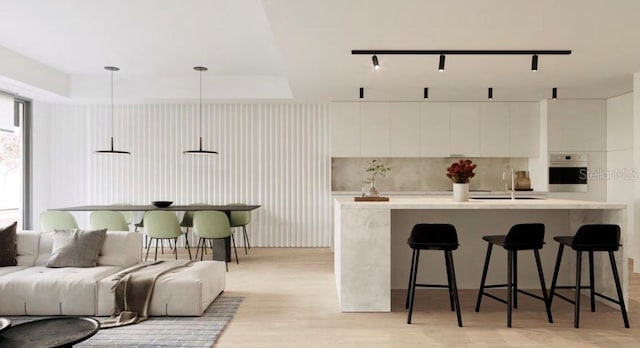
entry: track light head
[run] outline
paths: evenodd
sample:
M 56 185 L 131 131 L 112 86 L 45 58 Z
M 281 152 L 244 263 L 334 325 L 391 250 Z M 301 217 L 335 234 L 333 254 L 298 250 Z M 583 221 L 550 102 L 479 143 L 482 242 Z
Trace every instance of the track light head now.
M 423 91 L 423 97 L 424 99 L 428 99 L 429 97 L 429 88 L 424 88 Z
M 557 87 L 553 87 L 552 90 L 552 99 L 555 100 L 557 99 Z
M 441 54 L 439 58 L 439 65 L 438 69 L 441 73 L 442 72 L 445 70 L 445 55 Z
M 538 70 L 538 55 L 536 54 L 535 53 L 532 57 L 531 70 L 535 72 L 536 71 Z
M 380 66 L 379 67 L 379 62 L 377 56 L 374 54 L 372 57 L 373 66 L 375 70 L 379 70 Z
M 488 89 L 488 99 L 491 100 L 493 99 L 493 89 L 494 88 L 490 87 Z
M 365 88 L 361 87 L 359 89 L 359 98 L 362 99 L 364 98 L 364 89 Z

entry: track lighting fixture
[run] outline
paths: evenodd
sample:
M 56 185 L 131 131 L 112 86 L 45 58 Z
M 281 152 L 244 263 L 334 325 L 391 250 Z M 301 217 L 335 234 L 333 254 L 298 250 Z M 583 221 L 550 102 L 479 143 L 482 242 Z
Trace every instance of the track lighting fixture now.
M 365 54 L 368 55 L 372 55 L 373 64 L 375 69 L 379 69 L 377 54 L 386 55 L 439 55 L 439 71 L 444 71 L 445 67 L 445 55 L 532 55 L 531 71 L 538 71 L 538 55 L 569 55 L 573 52 L 570 50 L 383 50 L 377 49 L 375 50 L 352 50 L 352 54 L 357 55 Z
M 423 91 L 423 97 L 424 99 L 428 99 L 429 97 L 429 88 L 424 88 Z
M 557 99 L 557 87 L 553 87 L 552 90 L 552 99 L 555 100 Z
M 359 98 L 362 99 L 364 98 L 364 89 L 365 88 L 361 87 L 359 89 Z
M 488 89 L 488 99 L 491 100 L 493 99 L 493 89 L 494 88 L 490 87 Z

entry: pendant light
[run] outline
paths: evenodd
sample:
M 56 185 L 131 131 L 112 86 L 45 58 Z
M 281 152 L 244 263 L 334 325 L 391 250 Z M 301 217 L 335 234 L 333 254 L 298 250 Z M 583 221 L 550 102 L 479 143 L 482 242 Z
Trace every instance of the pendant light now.
M 110 149 L 104 150 L 98 150 L 94 152 L 97 154 L 102 154 L 125 155 L 130 155 L 130 152 L 126 151 L 114 150 L 114 140 L 113 136 L 114 130 L 114 119 L 113 86 L 113 75 L 114 71 L 119 71 L 120 69 L 114 66 L 107 66 L 103 69 L 110 71 L 110 106 L 111 130 L 110 145 Z
M 218 151 L 203 150 L 202 145 L 202 72 L 208 70 L 208 68 L 200 66 L 193 67 L 193 69 L 199 72 L 200 77 L 200 81 L 199 110 L 199 148 L 196 150 L 188 150 L 183 152 L 183 154 L 200 154 L 205 155 L 214 154 L 218 154 Z

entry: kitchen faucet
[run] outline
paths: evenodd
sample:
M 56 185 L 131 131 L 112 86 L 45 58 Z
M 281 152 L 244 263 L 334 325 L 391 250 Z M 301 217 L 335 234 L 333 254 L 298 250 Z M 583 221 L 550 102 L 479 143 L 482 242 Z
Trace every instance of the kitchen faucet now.
M 510 172 L 511 180 L 511 190 L 510 192 L 512 201 L 513 200 L 515 200 L 515 172 L 514 168 L 513 168 L 508 165 L 503 169 L 502 178 L 502 180 L 505 181 L 505 193 L 509 193 L 507 178 L 508 173 Z

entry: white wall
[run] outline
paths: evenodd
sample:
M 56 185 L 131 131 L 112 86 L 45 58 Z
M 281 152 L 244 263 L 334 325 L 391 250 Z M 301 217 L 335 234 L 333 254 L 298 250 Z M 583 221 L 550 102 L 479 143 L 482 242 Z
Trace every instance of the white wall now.
M 637 178 L 637 173 L 632 161 L 633 155 L 633 92 L 607 100 L 607 201 L 612 202 L 630 204 L 630 208 L 628 212 L 628 232 L 625 238 L 625 242 L 629 257 L 636 259 L 637 253 L 636 240 L 634 230 L 634 215 L 633 211 L 634 189 L 634 182 Z
M 47 208 L 91 204 L 135 203 L 146 204 L 153 200 L 173 200 L 175 205 L 202 202 L 217 204 L 240 202 L 263 205 L 253 213 L 249 233 L 252 245 L 271 247 L 329 247 L 331 238 L 330 213 L 329 105 L 304 104 L 219 104 L 203 105 L 203 147 L 220 152 L 218 156 L 190 156 L 181 154 L 185 150 L 196 148 L 198 139 L 198 107 L 193 104 L 137 104 L 133 105 L 116 105 L 114 136 L 116 149 L 131 151 L 131 156 L 103 156 L 92 154 L 95 150 L 107 147 L 110 134 L 109 105 L 51 105 L 49 118 L 44 119 L 42 115 L 34 115 L 34 135 L 43 137 L 34 141 L 34 151 L 40 158 L 35 173 L 34 201 L 39 201 L 34 216 Z M 77 217 L 82 228 L 87 226 L 87 214 L 79 213 Z

